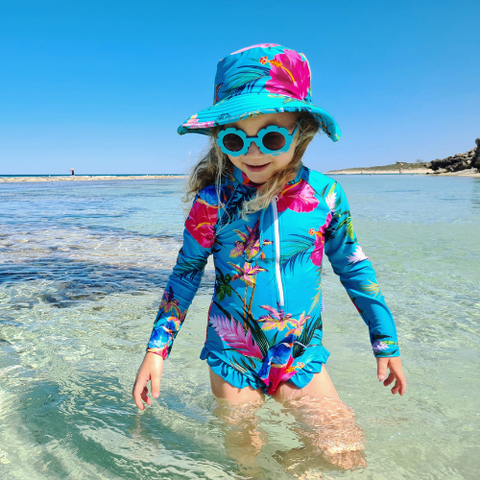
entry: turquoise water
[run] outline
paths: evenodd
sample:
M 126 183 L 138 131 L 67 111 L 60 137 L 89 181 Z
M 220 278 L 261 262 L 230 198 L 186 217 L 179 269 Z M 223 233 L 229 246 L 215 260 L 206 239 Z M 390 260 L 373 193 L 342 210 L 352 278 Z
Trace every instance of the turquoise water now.
M 181 202 L 183 179 L 153 180 L 0 184 L 0 479 L 220 479 L 243 478 L 224 448 L 225 427 L 214 413 L 206 366 L 198 358 L 204 338 L 206 313 L 214 279 L 211 264 L 164 371 L 161 398 L 141 414 L 131 400 L 131 389 L 164 287 L 180 246 L 183 217 Z M 375 267 L 385 297 L 396 318 L 408 388 L 405 397 L 394 396 L 376 380 L 375 361 L 370 351 L 366 328 L 329 266 L 325 270 L 325 345 L 330 351 L 329 372 L 342 399 L 355 409 L 357 420 L 365 432 L 368 468 L 344 472 L 314 459 L 305 459 L 305 464 L 323 471 L 324 478 L 371 479 L 477 479 L 479 467 L 480 391 L 480 180 L 471 178 L 413 176 L 338 176 L 350 200 L 358 239 Z M 265 479 L 292 479 L 277 461 L 278 453 L 301 447 L 291 418 L 282 414 L 282 406 L 271 400 L 260 410 L 261 425 L 270 439 L 258 458 Z

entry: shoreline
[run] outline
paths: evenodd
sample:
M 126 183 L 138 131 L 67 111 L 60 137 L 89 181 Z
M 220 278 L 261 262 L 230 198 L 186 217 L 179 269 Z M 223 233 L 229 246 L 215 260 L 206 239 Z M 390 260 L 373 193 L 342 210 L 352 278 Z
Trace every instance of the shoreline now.
M 71 175 L 53 177 L 49 176 L 24 177 L 20 176 L 16 177 L 0 177 L 0 183 L 46 182 L 52 182 L 64 181 L 68 182 L 77 181 L 92 181 L 133 180 L 179 179 L 186 179 L 188 175 L 174 175 L 164 174 L 166 175 L 114 176 L 69 176 Z M 400 173 L 395 170 L 373 170 L 348 169 L 344 170 L 334 170 L 323 173 L 326 175 L 362 175 L 366 176 L 381 175 L 388 175 L 405 176 L 420 175 L 441 176 L 455 176 L 475 178 L 480 178 L 480 172 L 477 173 L 476 169 L 471 169 L 450 173 L 436 173 L 430 169 L 425 169 L 405 170 Z
M 164 175 L 149 175 L 133 176 L 135 175 L 127 176 L 91 176 L 87 175 L 83 176 L 70 176 L 72 175 L 50 177 L 52 176 L 24 177 L 19 176 L 17 177 L 0 177 L 0 183 L 36 182 L 66 181 L 95 181 L 100 180 L 104 181 L 113 180 L 137 180 L 146 179 L 150 180 L 155 179 L 175 179 L 179 178 L 182 179 L 187 177 L 187 175 L 170 175 L 166 174 Z
M 471 169 L 448 173 L 436 173 L 432 169 L 419 169 L 403 170 L 401 174 L 398 170 L 372 170 L 364 169 L 366 170 L 357 169 L 335 170 L 329 171 L 324 174 L 329 175 L 362 175 L 366 176 L 373 175 L 394 175 L 398 176 L 413 175 L 429 175 L 434 177 L 439 176 L 456 176 L 467 177 L 480 178 L 480 173 L 476 173 L 476 169 Z

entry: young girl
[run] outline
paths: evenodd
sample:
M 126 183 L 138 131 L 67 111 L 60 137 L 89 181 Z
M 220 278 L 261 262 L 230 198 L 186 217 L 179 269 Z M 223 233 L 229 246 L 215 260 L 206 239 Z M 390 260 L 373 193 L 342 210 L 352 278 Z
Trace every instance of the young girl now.
M 215 256 L 216 284 L 209 312 L 206 341 L 200 356 L 209 364 L 212 391 L 215 397 L 230 405 L 243 405 L 261 401 L 266 394 L 280 401 L 303 402 L 304 409 L 297 403 L 294 410 L 311 425 L 325 424 L 325 411 L 342 409 L 342 418 L 353 418 L 340 400 L 324 366 L 330 353 L 322 346 L 321 287 L 322 260 L 325 252 L 358 311 L 368 326 L 379 379 L 387 386 L 393 383 L 392 393 L 405 394 L 406 383 L 401 366 L 394 320 L 380 292 L 373 268 L 357 242 L 345 193 L 337 182 L 304 166 L 301 157 L 320 128 L 334 141 L 339 140 L 340 130 L 330 114 L 312 104 L 309 63 L 304 55 L 276 44 L 261 44 L 235 52 L 218 62 L 213 105 L 193 115 L 179 127 L 178 133 L 201 133 L 211 137 L 210 151 L 196 164 L 189 182 L 189 195 L 195 199 L 185 224 L 184 242 L 165 290 L 144 360 L 139 370 L 133 391 L 134 400 L 140 411 L 145 408 L 142 401 L 150 405 L 147 384 L 151 380 L 151 393 L 158 398 L 164 361 L 168 356 L 198 287 L 209 255 Z M 320 432 L 306 434 L 330 458 L 346 450 L 323 441 Z M 360 449 L 358 440 L 352 450 Z

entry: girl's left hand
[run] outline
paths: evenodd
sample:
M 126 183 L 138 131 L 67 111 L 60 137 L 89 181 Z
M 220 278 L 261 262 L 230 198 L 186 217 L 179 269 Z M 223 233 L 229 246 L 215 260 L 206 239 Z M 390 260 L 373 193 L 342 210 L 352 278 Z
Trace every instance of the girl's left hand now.
M 401 361 L 400 357 L 377 357 L 377 376 L 379 381 L 383 381 L 384 386 L 389 386 L 395 379 L 395 383 L 391 391 L 394 394 L 399 393 L 402 397 L 406 390 L 407 382 L 402 370 Z M 391 370 L 387 378 L 387 369 Z

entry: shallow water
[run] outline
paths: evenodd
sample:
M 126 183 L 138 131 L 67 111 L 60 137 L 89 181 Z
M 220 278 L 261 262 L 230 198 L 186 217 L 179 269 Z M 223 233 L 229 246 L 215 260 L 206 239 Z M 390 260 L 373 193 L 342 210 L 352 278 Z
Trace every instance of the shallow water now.
M 204 338 L 205 320 L 214 278 L 210 265 L 165 369 L 160 400 L 140 414 L 131 400 L 131 388 L 148 339 L 161 295 L 181 242 L 183 215 L 180 205 L 183 179 L 73 183 L 69 182 L 0 184 L 0 479 L 221 479 L 242 478 L 235 462 L 227 457 L 224 444 L 225 426 L 214 413 L 206 366 L 198 357 Z M 329 266 L 325 270 L 325 345 L 330 351 L 329 372 L 343 400 L 353 408 L 366 437 L 367 468 L 345 472 L 310 459 L 304 463 L 320 469 L 326 478 L 371 479 L 437 478 L 478 479 L 480 411 L 480 261 L 480 180 L 471 178 L 412 176 L 338 176 L 349 198 L 358 240 L 376 268 L 382 290 L 396 319 L 408 389 L 404 397 L 393 396 L 376 379 L 375 361 L 370 351 L 367 330 Z M 283 414 L 281 405 L 269 400 L 258 414 L 269 440 L 259 457 L 262 479 L 291 479 L 276 460 L 280 453 L 301 447 L 291 417 Z

